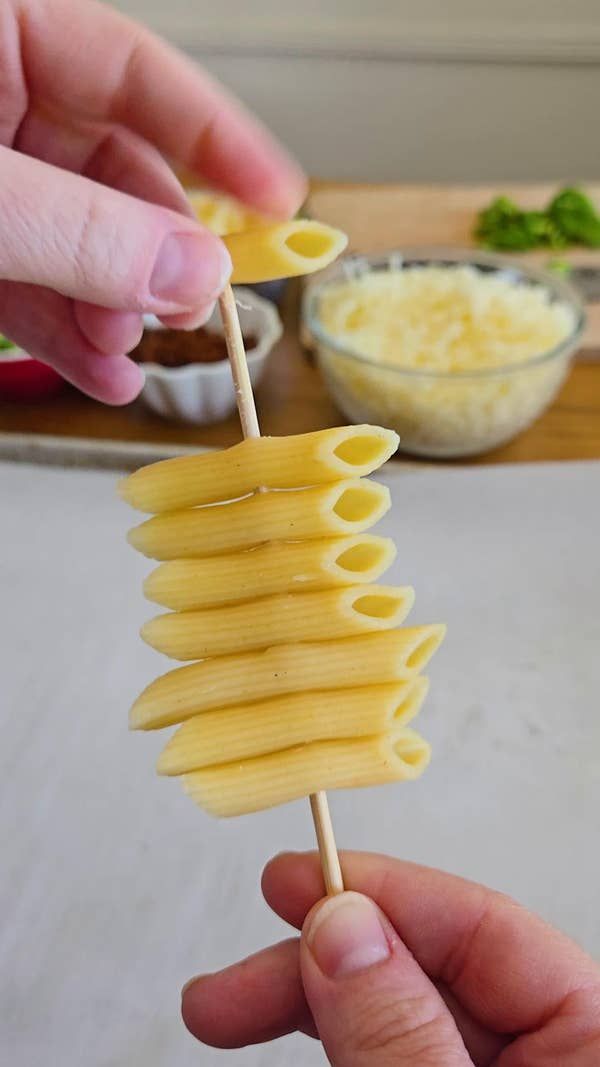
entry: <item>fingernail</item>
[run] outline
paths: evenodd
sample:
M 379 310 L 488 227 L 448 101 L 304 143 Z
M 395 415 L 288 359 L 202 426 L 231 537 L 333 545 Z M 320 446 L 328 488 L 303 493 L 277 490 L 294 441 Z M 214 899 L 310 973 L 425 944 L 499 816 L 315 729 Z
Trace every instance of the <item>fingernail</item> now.
M 171 234 L 167 236 L 159 250 L 150 281 L 150 293 L 157 299 L 188 309 L 207 304 L 219 294 L 224 287 L 231 273 L 231 262 L 227 250 L 215 236 L 209 233 L 199 234 Z
M 183 312 L 177 315 L 169 315 L 161 316 L 161 321 L 166 327 L 179 330 L 192 331 L 206 324 L 212 316 L 215 306 L 215 302 L 211 301 L 208 305 L 193 311 L 187 312 Z
M 368 898 L 353 892 L 346 892 L 330 898 L 317 910 L 306 934 L 307 943 L 320 970 L 330 978 L 344 977 L 367 969 L 389 958 L 390 948 L 377 908 Z
M 215 309 L 216 302 L 212 301 L 205 307 L 196 314 L 192 314 L 190 318 L 181 328 L 188 331 L 196 329 L 206 324 L 211 318 Z

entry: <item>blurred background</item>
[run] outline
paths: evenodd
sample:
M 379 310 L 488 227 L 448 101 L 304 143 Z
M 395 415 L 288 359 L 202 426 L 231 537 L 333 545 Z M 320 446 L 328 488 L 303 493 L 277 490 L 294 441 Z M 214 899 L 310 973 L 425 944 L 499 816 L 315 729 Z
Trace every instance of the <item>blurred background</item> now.
M 380 0 L 303 0 L 260 0 L 250 4 L 243 0 L 118 0 L 117 7 L 143 21 L 192 55 L 242 97 L 290 145 L 312 176 L 354 180 L 461 181 L 594 178 L 600 175 L 600 155 L 596 133 L 600 85 L 600 6 L 596 0 L 503 0 L 502 5 L 485 0 Z

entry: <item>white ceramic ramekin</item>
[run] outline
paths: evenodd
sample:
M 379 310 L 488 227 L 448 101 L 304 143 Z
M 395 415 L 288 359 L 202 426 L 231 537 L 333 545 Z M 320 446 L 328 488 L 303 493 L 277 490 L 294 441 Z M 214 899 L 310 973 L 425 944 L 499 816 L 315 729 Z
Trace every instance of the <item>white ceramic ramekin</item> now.
M 209 424 L 226 418 L 237 407 L 229 362 L 225 360 L 214 363 L 198 363 L 173 368 L 151 363 L 141 363 L 146 378 L 141 397 L 148 407 L 164 417 L 196 424 Z M 256 347 L 247 353 L 249 372 L 253 386 L 257 385 L 264 371 L 268 354 L 282 335 L 282 324 L 276 309 L 271 303 L 245 287 L 236 287 L 235 292 L 238 302 L 238 311 L 243 334 L 253 334 L 257 339 Z M 205 327 L 212 332 L 224 335 L 218 306 Z M 158 320 L 152 316 L 145 316 L 145 329 L 163 329 Z

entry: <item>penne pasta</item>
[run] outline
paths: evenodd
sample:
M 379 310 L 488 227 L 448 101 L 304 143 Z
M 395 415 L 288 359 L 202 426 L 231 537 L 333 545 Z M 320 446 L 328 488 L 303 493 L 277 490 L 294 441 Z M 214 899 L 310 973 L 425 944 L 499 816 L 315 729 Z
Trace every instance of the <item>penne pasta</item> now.
M 129 532 L 128 539 L 132 546 L 149 557 L 160 560 L 212 556 L 273 540 L 301 540 L 363 532 L 380 519 L 390 507 L 390 493 L 385 486 L 367 479 L 353 479 L 318 488 L 258 493 L 234 502 L 173 512 L 150 518 Z
M 173 560 L 161 564 L 145 579 L 144 592 L 148 599 L 177 611 L 204 608 L 220 604 L 238 602 L 272 594 L 320 590 L 333 586 L 345 586 L 376 581 L 393 562 L 397 551 L 392 540 L 367 534 L 352 537 L 293 542 L 269 542 L 240 552 L 219 557 L 217 569 L 214 558 Z
M 317 221 L 298 219 L 223 236 L 223 240 L 231 256 L 233 268 L 231 278 L 231 284 L 250 284 L 304 275 L 323 269 L 335 260 L 347 246 L 347 236 L 340 231 Z
M 430 747 L 420 736 L 407 726 L 383 735 L 330 741 L 319 741 L 247 760 L 226 763 L 185 774 L 182 779 L 185 792 L 211 815 L 226 817 L 245 814 L 272 807 L 323 790 L 363 787 L 416 778 L 423 772 L 430 759 Z
M 157 729 L 183 722 L 201 713 L 246 702 L 261 701 L 288 693 L 367 686 L 410 679 L 423 670 L 443 640 L 446 628 L 442 625 L 429 625 L 380 632 L 339 640 L 280 645 L 258 652 L 228 655 L 173 669 L 152 682 L 137 699 L 130 710 L 130 729 Z
M 246 759 L 309 742 L 380 734 L 406 725 L 416 716 L 427 693 L 428 683 L 426 678 L 419 676 L 409 681 L 388 685 L 367 686 L 363 688 L 297 693 L 254 704 L 247 704 L 197 715 L 179 728 L 170 740 L 158 760 L 157 768 L 158 774 L 177 775 L 223 762 L 224 754 L 228 762 Z
M 397 627 L 406 617 L 414 603 L 414 591 L 409 587 L 365 585 L 307 593 L 270 596 L 257 601 L 196 611 L 171 613 L 155 617 L 142 627 L 141 636 L 152 647 L 174 659 L 191 660 L 253 650 L 291 642 L 316 641 L 347 637 L 361 633 Z
M 399 441 L 392 432 L 362 424 L 284 438 L 252 438 L 221 452 L 160 462 L 121 481 L 119 492 L 131 505 L 152 515 L 129 532 L 129 541 L 138 551 L 160 562 L 143 583 L 146 597 L 169 610 L 144 624 L 141 637 L 155 649 L 177 660 L 197 661 L 170 671 L 150 684 L 130 709 L 130 728 L 147 730 L 179 725 L 158 759 L 159 774 L 181 777 L 185 789 L 207 812 L 225 817 L 255 811 L 329 789 L 360 787 L 418 777 L 430 759 L 430 747 L 409 725 L 425 698 L 429 681 L 420 673 L 443 639 L 444 625 L 398 628 L 413 606 L 413 588 L 375 584 L 396 556 L 392 540 L 365 532 L 391 507 L 388 488 L 366 477 L 391 456 Z M 320 225 L 292 223 L 261 230 L 259 269 L 273 278 L 273 263 L 288 255 L 317 262 L 332 234 Z M 249 234 L 237 234 L 237 265 L 240 270 Z
M 132 506 L 144 512 L 156 513 L 236 499 L 250 493 L 260 486 L 273 489 L 291 489 L 330 483 L 348 478 L 368 476 L 390 458 L 398 447 L 399 438 L 393 431 L 366 425 L 357 425 L 330 429 L 286 437 L 263 437 L 247 439 L 228 449 L 209 453 L 164 460 L 139 469 L 119 483 L 119 494 Z
M 221 235 L 250 229 L 254 229 L 263 225 L 272 225 L 272 220 L 253 211 L 236 199 L 205 189 L 187 190 L 188 199 L 198 220 L 214 233 Z

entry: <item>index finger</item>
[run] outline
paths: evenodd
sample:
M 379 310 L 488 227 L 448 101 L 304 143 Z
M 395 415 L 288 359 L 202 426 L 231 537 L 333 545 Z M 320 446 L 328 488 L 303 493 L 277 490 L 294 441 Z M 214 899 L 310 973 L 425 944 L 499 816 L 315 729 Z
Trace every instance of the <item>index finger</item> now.
M 286 216 L 295 213 L 306 193 L 303 173 L 258 121 L 190 60 L 139 25 L 103 4 L 78 0 L 29 0 L 26 18 L 18 18 L 19 4 L 13 0 L 23 67 L 30 95 L 64 110 L 66 100 L 74 113 L 97 120 L 118 122 L 137 132 L 165 153 L 216 186 L 267 213 Z
M 346 888 L 361 892 L 376 901 L 429 977 L 445 983 L 474 1018 L 497 1033 L 510 1033 L 535 1029 L 551 1017 L 569 995 L 600 981 L 600 973 L 593 960 L 568 938 L 500 893 L 436 870 L 375 854 L 344 852 L 341 857 Z M 319 861 L 315 853 L 279 855 L 267 865 L 263 875 L 263 891 L 268 904 L 283 918 L 300 929 L 310 908 L 324 895 Z

